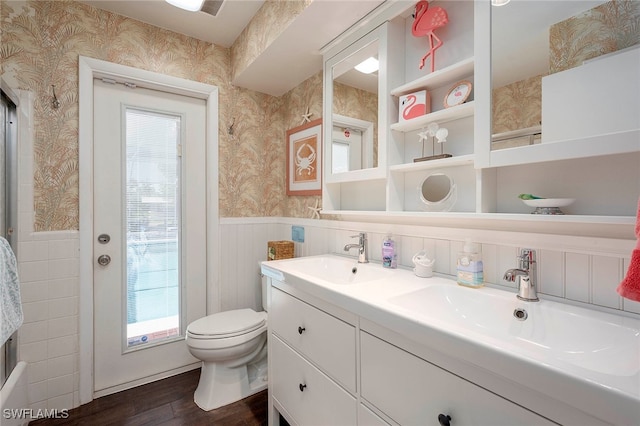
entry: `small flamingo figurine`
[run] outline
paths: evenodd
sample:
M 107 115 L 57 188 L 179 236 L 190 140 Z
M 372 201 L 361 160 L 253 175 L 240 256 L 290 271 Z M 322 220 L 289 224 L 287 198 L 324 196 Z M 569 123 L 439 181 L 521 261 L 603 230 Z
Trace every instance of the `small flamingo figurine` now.
M 430 48 L 426 55 L 421 59 L 419 68 L 422 69 L 427 58 L 431 55 L 431 73 L 435 68 L 435 51 L 444 43 L 434 33 L 435 29 L 445 26 L 448 22 L 448 16 L 446 11 L 441 7 L 436 7 L 429 9 L 428 0 L 421 0 L 416 4 L 414 18 L 414 22 L 412 28 L 412 34 L 417 37 L 427 36 L 429 40 L 429 44 Z M 436 42 L 434 47 L 434 38 Z

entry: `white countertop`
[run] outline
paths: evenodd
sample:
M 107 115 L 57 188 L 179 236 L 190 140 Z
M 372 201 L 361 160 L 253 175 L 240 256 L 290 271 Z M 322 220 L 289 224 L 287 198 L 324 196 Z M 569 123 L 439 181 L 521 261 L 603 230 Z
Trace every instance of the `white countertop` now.
M 335 284 L 302 271 L 295 261 L 303 258 L 262 262 L 262 273 L 368 320 L 379 324 L 423 345 L 427 345 L 467 363 L 473 364 L 507 380 L 514 381 L 593 416 L 614 424 L 640 424 L 640 320 L 542 299 L 540 302 L 521 302 L 513 293 L 493 288 L 470 289 L 457 286 L 455 281 L 444 277 L 421 278 L 406 269 L 389 270 L 376 263 L 360 265 L 350 258 L 331 255 L 323 255 L 308 258 L 330 257 L 349 261 L 371 273 L 379 274 L 381 278 L 359 283 Z M 392 302 L 405 295 L 433 286 L 459 296 L 461 291 L 468 291 L 471 298 L 489 296 L 509 305 L 507 321 L 517 321 L 512 316 L 513 307 L 523 307 L 530 312 L 530 317 L 544 317 L 548 324 L 538 323 L 536 333 L 544 332 L 552 343 L 555 325 L 549 323 L 558 314 L 586 327 L 576 327 L 576 339 L 589 338 L 589 326 L 601 324 L 621 332 L 621 341 L 607 342 L 607 347 L 590 350 L 587 358 L 569 348 L 556 353 L 553 347 L 522 345 L 516 331 L 508 336 L 499 335 L 470 323 L 451 321 L 426 309 L 422 310 Z M 585 364 L 566 357 L 574 355 L 594 362 Z

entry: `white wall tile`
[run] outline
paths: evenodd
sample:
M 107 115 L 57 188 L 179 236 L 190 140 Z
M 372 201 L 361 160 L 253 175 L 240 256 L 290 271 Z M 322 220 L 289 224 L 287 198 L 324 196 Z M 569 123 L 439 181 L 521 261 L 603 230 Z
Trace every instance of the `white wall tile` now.
M 48 358 L 54 358 L 67 355 L 71 355 L 77 353 L 78 349 L 78 335 L 73 335 L 71 336 L 66 336 L 58 338 L 49 339 L 47 343 L 47 354 Z
M 49 253 L 48 246 L 39 241 L 25 241 L 18 244 L 19 262 L 25 262 L 44 261 L 48 260 Z
M 48 242 L 48 257 L 50 260 L 55 259 L 78 258 L 79 254 L 79 241 L 76 239 L 66 239 L 62 240 L 53 240 Z
M 21 282 L 41 281 L 49 279 L 49 261 L 34 261 L 32 262 L 19 262 L 18 267 L 19 278 Z
M 52 410 L 56 409 L 59 410 L 67 409 L 70 407 L 74 407 L 79 404 L 74 404 L 74 392 L 54 397 L 47 400 L 47 409 Z
M 590 300 L 590 277 L 589 256 L 584 254 L 572 253 L 565 253 L 565 294 L 567 299 L 588 303 Z
M 62 376 L 53 378 L 48 380 L 48 393 L 47 397 L 50 398 L 66 394 L 73 394 L 73 384 L 74 378 L 73 374 L 72 374 Z
M 79 280 L 76 276 L 71 278 L 53 279 L 49 281 L 48 292 L 49 298 L 52 299 L 77 296 L 79 295 Z
M 21 282 L 20 287 L 20 291 L 21 301 L 25 303 L 43 301 L 47 300 L 49 297 L 49 283 L 46 281 L 32 281 L 30 282 Z
M 34 362 L 29 362 L 27 370 L 28 379 L 28 383 L 34 383 L 43 381 L 48 379 L 49 372 L 47 359 L 42 361 Z
M 20 359 L 30 363 L 46 360 L 48 355 L 47 348 L 47 341 L 41 341 L 28 344 L 23 344 L 19 343 L 19 355 Z
M 53 319 L 48 320 L 48 338 L 54 338 L 66 336 L 73 335 L 77 334 L 79 325 L 78 316 L 74 315 Z
M 44 321 L 49 318 L 48 311 L 49 301 L 45 300 L 43 301 L 23 303 L 22 306 L 24 319 L 24 323 L 34 322 L 39 321 Z
M 44 381 L 28 384 L 27 393 L 28 391 L 28 397 L 29 405 L 40 401 L 45 401 L 48 397 L 48 393 L 47 380 Z
M 77 277 L 79 272 L 79 259 L 75 258 L 68 258 L 64 259 L 49 260 L 49 279 L 55 279 L 64 278 Z
M 49 319 L 58 318 L 68 316 L 73 316 L 78 314 L 78 297 L 68 297 L 66 298 L 52 299 L 48 301 L 49 307 Z
M 622 298 L 617 294 L 616 289 L 621 280 L 621 276 L 622 264 L 621 259 L 612 257 L 598 256 L 592 256 L 591 262 L 592 264 L 591 276 L 592 284 L 592 303 L 602 306 L 617 309 L 622 309 Z
M 37 321 L 23 324 L 20 328 L 19 338 L 20 336 L 20 342 L 25 344 L 38 342 L 43 341 L 47 339 L 48 329 L 48 325 L 47 321 Z
M 76 355 L 68 355 L 60 357 L 52 358 L 47 360 L 47 364 L 48 374 L 46 378 L 49 379 L 61 376 L 71 375 L 75 373 L 76 367 Z
M 47 399 L 47 408 L 50 410 L 62 410 L 67 409 L 70 407 L 76 407 L 73 404 L 73 397 L 74 393 L 73 392 Z
M 541 250 L 537 253 L 538 257 L 537 263 L 538 267 L 538 291 L 541 293 L 559 297 L 564 297 L 564 257 L 562 252 L 547 250 Z

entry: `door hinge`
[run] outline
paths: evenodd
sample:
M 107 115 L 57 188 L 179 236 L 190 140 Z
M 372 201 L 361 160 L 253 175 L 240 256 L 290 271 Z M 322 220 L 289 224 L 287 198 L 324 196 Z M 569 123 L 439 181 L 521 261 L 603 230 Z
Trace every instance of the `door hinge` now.
M 177 157 L 182 157 L 182 144 L 177 144 Z

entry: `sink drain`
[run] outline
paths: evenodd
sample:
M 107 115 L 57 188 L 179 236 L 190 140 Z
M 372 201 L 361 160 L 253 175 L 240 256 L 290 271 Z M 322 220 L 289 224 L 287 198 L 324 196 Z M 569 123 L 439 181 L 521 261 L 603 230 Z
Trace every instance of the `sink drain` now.
M 513 313 L 514 317 L 518 320 L 523 321 L 527 319 L 528 315 L 525 309 L 520 308 L 516 308 Z
M 358 266 L 354 266 L 351 271 L 353 274 L 356 274 L 358 270 L 357 267 Z

